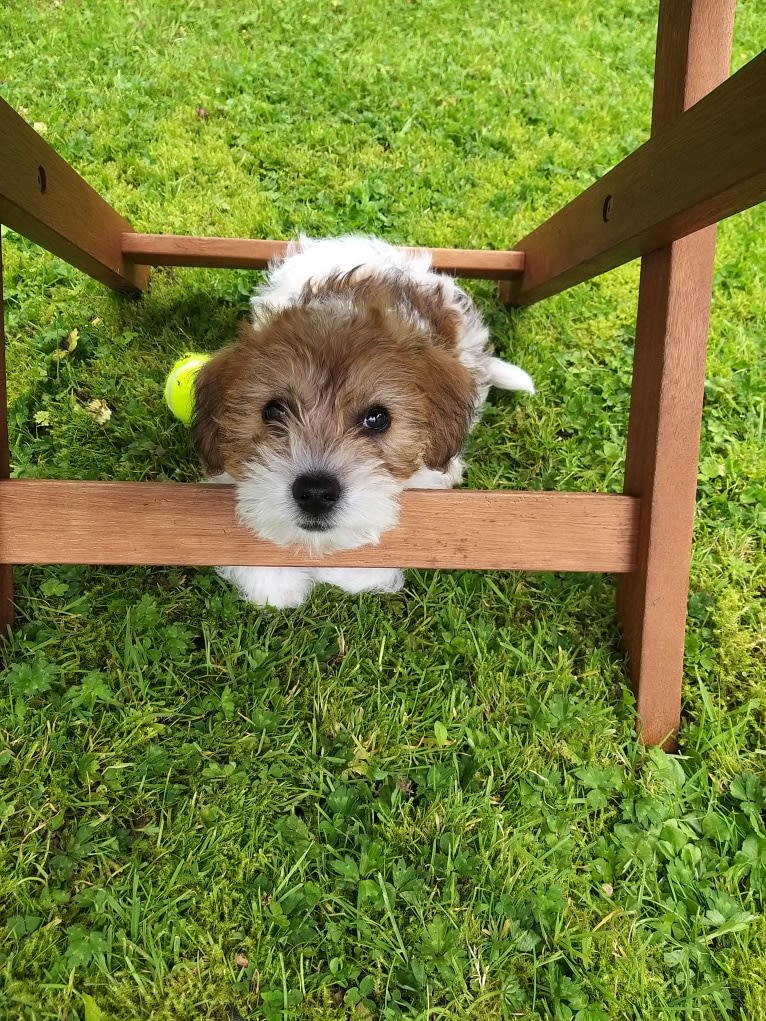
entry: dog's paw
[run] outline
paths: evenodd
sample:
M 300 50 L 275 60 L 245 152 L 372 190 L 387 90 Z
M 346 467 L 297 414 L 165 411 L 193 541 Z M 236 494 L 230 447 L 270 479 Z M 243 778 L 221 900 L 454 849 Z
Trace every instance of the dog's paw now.
M 333 585 L 348 593 L 355 594 L 365 592 L 390 593 L 399 591 L 404 586 L 404 576 L 402 571 L 398 569 L 350 568 L 325 568 L 316 570 L 316 580 L 325 583 Z
M 218 567 L 219 575 L 236 586 L 242 599 L 260 606 L 269 606 L 279 609 L 296 608 L 306 601 L 313 586 L 313 579 L 310 571 L 297 568 Z

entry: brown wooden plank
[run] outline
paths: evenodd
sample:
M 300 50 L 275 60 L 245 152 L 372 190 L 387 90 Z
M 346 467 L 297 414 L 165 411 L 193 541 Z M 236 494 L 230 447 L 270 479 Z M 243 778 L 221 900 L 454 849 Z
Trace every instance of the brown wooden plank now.
M 5 344 L 3 290 L 2 246 L 0 242 L 0 482 L 9 478 L 10 470 L 5 360 Z M 2 561 L 0 556 L 0 637 L 6 635 L 13 622 L 14 617 L 13 596 L 13 582 L 11 565 Z M 2 496 L 0 496 L 0 520 L 3 520 Z
M 126 233 L 122 240 L 124 257 L 137 264 L 156 266 L 166 266 L 256 269 L 263 269 L 273 260 L 282 259 L 286 253 L 288 242 L 275 240 L 132 233 Z
M 705 41 L 701 32 L 699 47 L 680 51 L 702 61 L 700 75 L 692 75 L 697 85 L 686 82 L 681 87 L 691 109 L 669 121 L 661 112 L 675 103 L 675 91 L 661 101 L 653 137 L 517 245 L 527 256 L 523 279 L 500 287 L 502 300 L 521 305 L 530 304 L 579 283 L 766 199 L 766 50 L 702 100 L 708 82 L 716 80 L 717 61 L 702 52 L 707 41 L 711 53 L 726 42 L 714 36 Z M 724 21 L 731 15 L 731 0 L 711 0 L 709 12 L 698 20 L 712 25 L 717 17 Z M 680 0 L 672 6 L 683 19 L 691 0 Z
M 118 290 L 137 291 L 146 287 L 148 271 L 127 261 L 122 255 L 122 235 L 133 228 L 5 102 L 0 100 L 0 221 L 108 286 Z
M 642 263 L 624 492 L 641 498 L 643 512 L 640 523 L 638 569 L 618 580 L 618 606 L 644 741 L 672 746 L 680 715 L 685 628 L 709 314 L 715 244 L 715 225 L 645 256 Z M 664 0 L 660 7 L 653 125 L 658 131 L 727 75 L 734 17 L 734 0 Z
M 522 252 L 513 250 L 503 251 L 430 248 L 433 268 L 438 271 L 467 278 L 476 278 L 492 280 L 516 279 L 524 272 L 525 258 Z
M 129 233 L 123 237 L 123 255 L 135 263 L 154 265 L 196 266 L 263 269 L 273 260 L 282 258 L 286 254 L 287 241 L 251 239 Z M 511 251 L 472 250 L 435 248 L 430 250 L 434 269 L 455 275 L 497 280 L 514 278 L 523 272 L 524 258 L 520 252 Z
M 304 551 L 282 549 L 258 539 L 236 522 L 232 487 L 192 484 L 13 480 L 0 483 L 0 561 L 19 563 L 155 564 L 160 565 L 257 564 L 265 566 L 296 566 L 318 562 Z M 621 572 L 633 569 L 638 502 L 630 497 L 602 494 L 483 492 L 461 491 L 410 491 L 403 494 L 400 526 L 385 535 L 381 544 L 322 558 L 323 565 Z

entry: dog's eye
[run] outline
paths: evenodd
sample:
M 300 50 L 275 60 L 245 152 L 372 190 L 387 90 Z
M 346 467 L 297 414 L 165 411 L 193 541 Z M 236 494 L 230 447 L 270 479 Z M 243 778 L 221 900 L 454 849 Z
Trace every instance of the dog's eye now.
M 361 423 L 364 429 L 378 433 L 386 432 L 391 423 L 390 413 L 382 406 L 374 406 L 366 411 L 362 416 Z
M 263 408 L 262 417 L 265 422 L 283 422 L 287 414 L 287 408 L 285 404 L 277 400 L 272 400 Z

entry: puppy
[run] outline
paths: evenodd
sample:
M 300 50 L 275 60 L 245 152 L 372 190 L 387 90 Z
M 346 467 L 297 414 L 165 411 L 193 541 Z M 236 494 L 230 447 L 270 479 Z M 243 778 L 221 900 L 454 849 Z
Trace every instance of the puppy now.
M 347 237 L 317 241 L 302 238 L 289 246 L 285 260 L 273 266 L 252 300 L 252 322 L 242 324 L 237 341 L 212 357 L 196 379 L 193 441 L 209 481 L 235 484 L 238 513 L 243 523 L 260 537 L 282 546 L 301 545 L 315 555 L 377 543 L 384 532 L 397 524 L 400 492 L 409 488 L 450 488 L 461 482 L 463 469 L 460 453 L 471 425 L 476 421 L 490 386 L 535 392 L 531 378 L 522 370 L 491 355 L 488 331 L 470 297 L 449 277 L 433 272 L 428 252 L 400 250 L 374 238 Z M 329 582 L 348 592 L 394 592 L 404 584 L 398 569 L 329 569 L 318 565 L 305 568 L 219 567 L 248 601 L 284 608 L 301 605 L 316 582 Z

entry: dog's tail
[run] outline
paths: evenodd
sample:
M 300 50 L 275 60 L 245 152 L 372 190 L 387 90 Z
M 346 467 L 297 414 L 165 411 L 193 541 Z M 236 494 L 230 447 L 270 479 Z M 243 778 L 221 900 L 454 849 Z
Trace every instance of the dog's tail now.
M 491 385 L 501 389 L 527 392 L 531 394 L 535 393 L 535 387 L 532 379 L 524 370 L 517 366 L 495 357 L 490 358 L 489 379 Z

